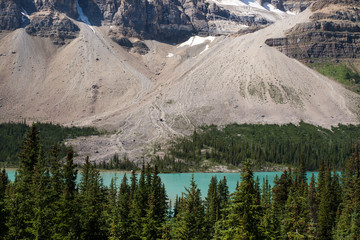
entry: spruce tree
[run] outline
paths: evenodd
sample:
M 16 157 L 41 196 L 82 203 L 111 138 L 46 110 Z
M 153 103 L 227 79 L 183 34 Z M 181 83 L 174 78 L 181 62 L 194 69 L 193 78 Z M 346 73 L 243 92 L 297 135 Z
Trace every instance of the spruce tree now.
M 9 195 L 6 202 L 6 208 L 9 214 L 9 217 L 7 222 L 8 232 L 8 238 L 13 239 L 31 239 L 35 238 L 34 233 L 32 230 L 32 225 L 34 213 L 33 211 L 34 199 L 32 195 L 33 179 L 34 169 L 39 158 L 40 152 L 39 132 L 35 123 L 31 127 L 24 140 L 21 152 L 19 155 L 19 167 L 14 182 L 9 191 Z
M 340 205 L 341 213 L 338 219 L 334 233 L 334 239 L 358 239 L 360 236 L 360 219 L 359 215 L 360 197 L 360 148 L 358 144 L 355 147 L 353 155 L 347 161 L 345 170 L 342 174 L 343 190 L 343 195 L 342 202 Z
M 89 158 L 87 157 L 83 166 L 82 177 L 80 182 L 79 203 L 81 207 L 81 216 L 80 220 L 81 226 L 81 239 L 87 240 L 94 239 L 107 239 L 107 227 L 106 222 L 104 217 L 105 201 L 104 191 L 102 184 L 102 180 L 99 173 L 89 161 Z
M 210 183 L 207 196 L 205 202 L 205 208 L 206 212 L 205 217 L 206 222 L 210 236 L 213 236 L 214 232 L 214 226 L 216 222 L 220 219 L 220 195 L 218 191 L 218 185 L 216 176 L 213 176 Z
M 225 209 L 228 213 L 227 217 L 217 225 L 216 229 L 217 233 L 216 234 L 219 238 L 224 239 L 260 239 L 263 235 L 261 231 L 260 223 L 261 213 L 261 206 L 258 198 L 259 194 L 258 190 L 255 184 L 253 177 L 253 173 L 250 167 L 250 163 L 248 161 L 244 166 L 244 168 L 241 174 L 241 181 L 240 185 L 236 191 L 231 198 L 231 202 L 228 209 Z
M 77 172 L 76 166 L 73 161 L 73 150 L 71 147 L 67 147 L 66 154 L 65 163 L 60 170 L 62 181 L 61 185 L 63 186 L 62 192 L 59 200 L 56 205 L 57 205 L 56 218 L 55 216 L 54 223 L 52 239 L 79 239 L 81 231 L 80 222 L 79 209 L 77 201 L 77 191 L 76 184 Z
M 319 190 L 320 196 L 319 200 L 318 223 L 318 239 L 322 239 L 327 240 L 332 239 L 332 231 L 334 226 L 336 210 L 337 206 L 335 205 L 333 196 L 335 195 L 333 187 L 332 189 L 332 184 L 333 178 L 332 180 L 330 164 L 328 160 L 326 168 L 324 172 L 321 173 L 324 175 L 320 177 L 320 171 L 319 174 Z
M 127 182 L 127 179 L 126 174 L 124 174 L 120 187 L 118 195 L 118 199 L 117 203 L 115 223 L 111 229 L 110 230 L 110 239 L 130 239 L 131 233 L 132 235 L 131 228 L 131 224 L 132 220 L 130 214 L 130 206 L 131 204 L 129 200 L 130 194 L 130 188 Z
M 7 233 L 7 228 L 6 224 L 8 215 L 8 213 L 5 208 L 5 198 L 6 190 L 8 186 L 9 182 L 7 173 L 6 172 L 4 167 L 0 173 L 0 239 L 4 239 Z
M 201 198 L 201 194 L 194 180 L 194 176 L 193 175 L 190 184 L 190 188 L 185 188 L 186 192 L 182 200 L 179 212 L 176 219 L 176 226 L 174 230 L 174 234 L 176 239 L 196 239 L 200 240 L 208 238 L 206 231 L 205 219 L 205 215 L 203 203 Z

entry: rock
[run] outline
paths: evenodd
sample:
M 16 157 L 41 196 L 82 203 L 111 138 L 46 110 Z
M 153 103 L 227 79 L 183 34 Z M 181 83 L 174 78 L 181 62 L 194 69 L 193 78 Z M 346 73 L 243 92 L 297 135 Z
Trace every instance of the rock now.
M 141 41 L 138 41 L 133 44 L 134 48 L 134 52 L 137 53 L 142 54 L 140 55 L 144 55 L 148 53 L 150 49 L 148 47 L 145 43 Z
M 21 27 L 21 11 L 19 6 L 15 1 L 11 0 L 0 0 L 0 30 L 14 30 L 20 27 Z
M 75 38 L 80 30 L 71 20 L 66 17 L 60 18 L 52 13 L 46 15 L 39 15 L 32 17 L 29 25 L 25 29 L 27 33 L 34 36 L 49 37 L 52 39 L 54 44 L 61 45 L 65 44 L 66 40 Z
M 308 60 L 311 58 L 360 58 L 360 8 L 359 3 L 355 6 L 349 3 L 336 10 L 315 12 L 311 17 L 311 22 L 299 24 L 290 30 L 285 38 L 267 39 L 265 43 L 270 46 L 275 47 L 288 56 L 294 58 L 302 60 Z M 334 0 L 332 3 L 337 2 L 338 1 Z M 348 0 L 343 0 L 340 2 L 344 2 Z
M 121 46 L 127 49 L 128 50 L 132 48 L 133 46 L 132 42 L 129 39 L 118 34 L 116 34 L 112 32 L 111 35 L 113 37 L 111 37 L 113 41 L 114 41 Z

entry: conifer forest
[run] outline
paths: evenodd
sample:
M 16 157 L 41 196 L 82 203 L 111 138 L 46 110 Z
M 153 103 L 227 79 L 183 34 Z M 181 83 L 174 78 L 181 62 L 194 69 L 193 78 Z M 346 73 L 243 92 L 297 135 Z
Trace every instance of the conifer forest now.
M 317 179 L 313 174 L 310 180 L 306 178 L 306 162 L 300 159 L 297 168 L 290 168 L 275 178 L 273 188 L 266 179 L 261 182 L 253 176 L 252 164 L 248 161 L 244 162 L 239 178 L 239 183 L 234 192 L 228 188 L 226 178 L 220 179 L 212 178 L 209 184 L 209 190 L 203 198 L 194 178 L 189 182 L 183 194 L 170 204 L 156 165 L 143 164 L 138 173 L 132 172 L 117 181 L 114 178 L 110 186 L 104 186 L 98 170 L 87 157 L 82 167 L 82 172 L 78 171 L 73 159 L 74 155 L 72 148 L 67 148 L 65 158 L 60 157 L 58 148 L 55 144 L 47 154 L 41 147 L 38 128 L 34 124 L 27 133 L 18 157 L 19 165 L 14 181 L 9 181 L 5 168 L 0 172 L 0 239 L 161 239 L 319 239 L 323 240 L 340 239 L 360 239 L 360 145 L 354 144 L 351 155 L 345 159 L 342 173 L 334 170 L 335 163 L 325 158 L 320 160 Z

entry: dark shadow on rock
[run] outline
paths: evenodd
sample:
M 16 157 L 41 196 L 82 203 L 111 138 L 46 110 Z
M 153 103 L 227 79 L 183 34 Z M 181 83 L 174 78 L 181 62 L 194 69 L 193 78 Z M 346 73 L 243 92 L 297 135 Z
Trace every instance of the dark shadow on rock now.
M 88 18 L 91 24 L 95 26 L 101 26 L 101 21 L 103 20 L 103 16 L 101 11 L 98 5 L 94 1 L 90 0 L 79 0 L 79 4 L 82 9 L 84 13 Z

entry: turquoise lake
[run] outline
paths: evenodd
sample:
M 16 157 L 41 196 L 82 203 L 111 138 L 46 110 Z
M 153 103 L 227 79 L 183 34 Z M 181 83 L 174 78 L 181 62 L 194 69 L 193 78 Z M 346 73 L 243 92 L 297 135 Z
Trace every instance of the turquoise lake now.
M 196 183 L 201 191 L 203 199 L 207 194 L 208 186 L 212 177 L 212 176 L 216 176 L 218 180 L 222 179 L 224 176 L 226 177 L 230 193 L 235 191 L 236 185 L 240 180 L 240 173 L 172 173 L 170 174 L 159 174 L 163 183 L 165 184 L 166 191 L 169 199 L 173 201 L 177 195 L 181 196 L 182 193 L 185 192 L 185 187 L 188 187 L 193 174 Z M 103 179 L 104 185 L 110 185 L 111 179 L 117 176 L 117 186 L 119 186 L 124 174 L 121 172 L 105 171 L 100 173 Z M 259 176 L 261 186 L 264 178 L 268 177 L 269 184 L 273 185 L 273 182 L 276 175 L 280 178 L 281 172 L 255 172 L 254 174 L 255 178 Z M 15 177 L 15 173 L 16 169 L 8 169 L 6 170 L 10 180 L 13 181 Z M 308 180 L 311 178 L 312 172 L 307 173 Z M 130 173 L 126 175 L 130 178 Z

